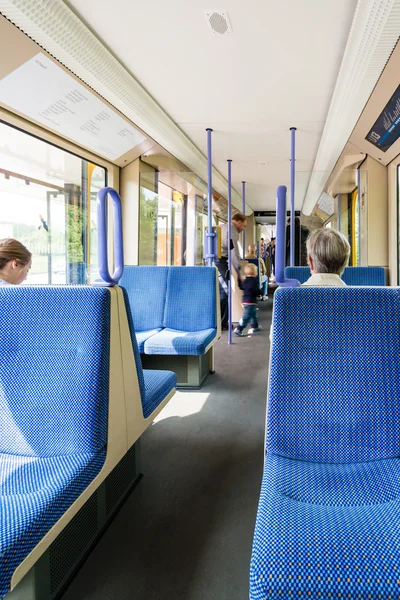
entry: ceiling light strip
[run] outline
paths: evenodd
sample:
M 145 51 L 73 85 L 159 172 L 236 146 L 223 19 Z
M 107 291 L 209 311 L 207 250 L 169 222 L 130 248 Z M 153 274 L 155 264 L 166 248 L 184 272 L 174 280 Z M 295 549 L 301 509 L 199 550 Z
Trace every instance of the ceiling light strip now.
M 207 176 L 207 159 L 127 70 L 105 47 L 62 0 L 0 0 L 0 12 L 8 19 L 129 119 L 206 182 Z M 226 179 L 213 167 L 214 189 L 226 198 L 228 189 Z M 233 190 L 232 199 L 236 207 L 240 207 L 241 201 L 239 194 Z
M 350 32 L 332 99 L 307 192 L 302 209 L 305 214 L 310 214 L 323 191 L 324 187 L 382 72 L 399 38 L 400 26 L 400 0 L 359 0 Z

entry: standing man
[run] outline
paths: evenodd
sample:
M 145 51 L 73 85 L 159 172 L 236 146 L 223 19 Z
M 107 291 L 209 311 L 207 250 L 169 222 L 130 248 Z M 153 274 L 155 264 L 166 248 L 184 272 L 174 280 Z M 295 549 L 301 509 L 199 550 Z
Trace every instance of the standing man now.
M 221 258 L 217 259 L 216 263 L 219 273 L 220 301 L 221 315 L 221 326 L 222 330 L 228 330 L 228 285 L 230 285 L 228 274 L 228 224 L 224 224 L 221 228 L 222 239 Z M 247 222 L 246 216 L 241 213 L 237 213 L 232 217 L 231 238 L 230 242 L 232 265 L 237 272 L 240 277 L 241 258 L 238 243 L 240 234 L 246 228 Z

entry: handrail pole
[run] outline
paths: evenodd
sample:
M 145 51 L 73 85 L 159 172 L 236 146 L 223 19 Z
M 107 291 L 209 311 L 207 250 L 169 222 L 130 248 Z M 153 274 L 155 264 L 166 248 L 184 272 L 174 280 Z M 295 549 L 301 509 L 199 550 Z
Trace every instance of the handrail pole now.
M 290 128 L 291 134 L 291 208 L 290 231 L 290 265 L 291 267 L 295 266 L 295 134 L 296 130 L 295 126 Z
M 102 280 L 96 280 L 95 285 L 115 286 L 118 282 L 122 276 L 124 267 L 123 242 L 122 213 L 122 205 L 120 197 L 117 191 L 110 187 L 104 187 L 97 193 L 98 247 L 98 254 L 99 272 Z M 115 269 L 113 275 L 110 275 L 108 265 L 107 234 L 107 198 L 109 194 L 113 202 L 114 218 L 114 247 Z
M 276 245 L 275 268 L 275 278 L 277 284 L 283 287 L 296 287 L 300 286 L 300 282 L 295 279 L 286 279 L 284 273 L 285 269 L 286 241 L 286 196 L 287 190 L 286 186 L 279 186 L 277 189 L 277 196 L 276 215 L 277 219 L 276 228 Z
M 232 283 L 231 279 L 232 275 L 232 264 L 231 245 L 230 241 L 231 239 L 232 217 L 232 191 L 231 187 L 232 185 L 231 181 L 232 167 L 232 160 L 228 158 L 228 216 L 227 214 L 228 221 L 228 282 L 227 280 L 228 288 L 228 344 L 232 345 Z
M 214 252 L 214 248 L 213 239 L 215 236 L 213 229 L 212 220 L 212 201 L 213 197 L 212 188 L 212 142 L 211 138 L 213 129 L 207 128 L 207 157 L 208 165 L 207 163 L 208 185 L 208 230 L 206 236 L 207 244 L 206 253 L 206 257 L 208 266 L 212 266 L 215 257 Z
M 246 182 L 242 180 L 242 213 L 245 217 L 246 199 Z M 245 258 L 246 251 L 245 246 L 245 229 L 243 229 L 242 236 L 242 255 L 243 261 Z

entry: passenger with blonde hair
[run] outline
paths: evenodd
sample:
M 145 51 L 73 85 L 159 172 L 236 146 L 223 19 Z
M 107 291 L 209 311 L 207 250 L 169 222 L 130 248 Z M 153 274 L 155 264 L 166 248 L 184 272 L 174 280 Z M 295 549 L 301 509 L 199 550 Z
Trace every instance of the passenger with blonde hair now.
M 257 316 L 257 296 L 260 294 L 258 278 L 258 270 L 256 265 L 248 262 L 243 268 L 245 279 L 239 279 L 239 286 L 243 291 L 242 305 L 244 309 L 243 315 L 234 331 L 237 336 L 242 337 L 246 334 L 242 332 L 249 322 L 251 327 L 248 332 L 249 334 L 259 332 L 261 328 L 258 323 Z
M 0 239 L 0 285 L 18 285 L 24 282 L 26 279 L 32 263 L 32 254 L 24 245 L 17 240 L 12 238 Z
M 341 233 L 332 229 L 320 229 L 313 232 L 307 240 L 307 261 L 310 267 L 311 273 L 311 277 L 302 285 L 307 286 L 344 286 L 346 285 L 340 277 L 348 264 L 351 250 L 348 242 L 345 236 Z

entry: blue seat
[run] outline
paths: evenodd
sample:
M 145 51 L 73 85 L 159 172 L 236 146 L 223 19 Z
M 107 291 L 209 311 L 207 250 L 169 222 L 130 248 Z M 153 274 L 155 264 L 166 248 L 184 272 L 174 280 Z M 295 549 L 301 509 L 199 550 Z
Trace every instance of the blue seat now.
M 382 267 L 346 267 L 342 275 L 343 281 L 349 286 L 386 286 L 386 278 L 385 269 Z M 302 285 L 311 275 L 310 268 L 307 266 L 302 266 L 300 267 L 286 267 L 285 272 L 286 277 L 297 279 Z
M 133 321 L 135 325 L 135 331 L 140 353 L 144 353 L 144 347 L 145 341 L 163 329 L 164 310 L 167 287 L 167 283 L 168 267 L 138 266 L 125 266 L 123 275 L 120 281 L 120 285 L 126 289 Z
M 82 287 L 36 288 L 14 287 L 0 287 L 0 517 L 0 599 L 9 591 L 11 578 L 15 569 L 87 487 L 100 471 L 106 455 L 108 413 L 110 301 L 108 289 Z
M 176 374 L 170 371 L 148 370 L 143 370 L 132 316 L 130 305 L 129 297 L 126 289 L 122 288 L 132 344 L 140 391 L 143 414 L 144 418 L 148 418 L 151 414 L 176 386 Z
M 168 271 L 167 289 L 163 324 L 164 330 L 145 341 L 144 348 L 146 354 L 172 354 L 199 355 L 205 353 L 209 344 L 217 337 L 216 292 L 216 273 L 214 267 L 170 267 Z
M 267 422 L 266 451 L 263 480 L 253 544 L 250 572 L 250 599 L 255 600 L 284 597 L 341 598 L 398 598 L 400 593 L 400 410 L 398 399 L 400 341 L 398 317 L 400 294 L 396 289 L 372 288 L 307 288 L 279 289 L 275 296 Z
M 165 328 L 161 332 L 147 340 L 145 344 L 145 350 L 146 354 L 182 355 L 198 355 L 205 354 L 208 345 L 215 339 L 216 333 L 215 329 L 211 328 L 204 330 L 191 332 L 181 331 Z
M 144 398 L 142 395 L 143 415 L 145 418 L 149 417 L 151 414 L 176 386 L 176 374 L 170 371 L 158 370 L 151 370 L 143 369 L 144 385 Z

